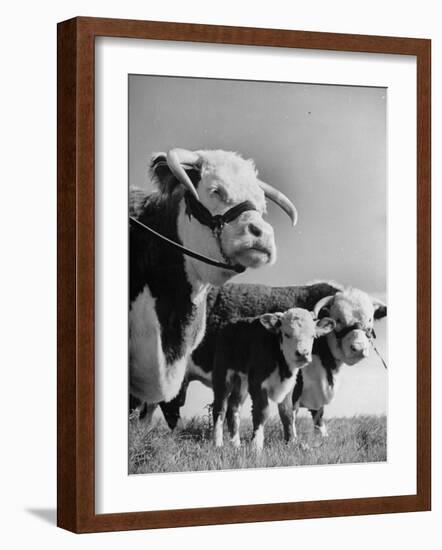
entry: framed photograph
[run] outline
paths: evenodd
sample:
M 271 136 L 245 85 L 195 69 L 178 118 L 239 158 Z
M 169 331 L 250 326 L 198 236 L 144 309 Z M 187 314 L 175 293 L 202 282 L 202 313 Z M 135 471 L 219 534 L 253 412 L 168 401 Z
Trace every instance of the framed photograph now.
M 430 245 L 430 40 L 79 17 L 58 25 L 58 526 L 78 533 L 430 510 L 431 504 Z

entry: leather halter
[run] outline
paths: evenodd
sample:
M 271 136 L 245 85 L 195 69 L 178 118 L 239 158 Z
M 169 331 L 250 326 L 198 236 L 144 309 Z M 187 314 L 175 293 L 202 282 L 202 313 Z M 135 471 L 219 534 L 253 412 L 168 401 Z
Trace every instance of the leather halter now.
M 234 220 L 246 211 L 257 210 L 253 203 L 246 200 L 234 206 L 221 215 L 212 215 L 210 211 L 198 200 L 186 191 L 184 198 L 186 205 L 186 213 L 189 217 L 189 219 L 193 216 L 199 223 L 210 228 L 216 239 L 222 256 L 226 259 L 225 263 L 213 259 L 191 250 L 159 233 L 132 216 L 129 216 L 130 221 L 150 232 L 150 234 L 164 241 L 164 242 L 188 256 L 213 266 L 234 271 L 238 273 L 244 272 L 246 268 L 240 264 L 235 265 L 229 264 L 222 248 L 221 239 L 221 234 L 225 224 L 229 223 Z
M 369 340 L 373 339 L 371 338 L 376 338 L 376 333 L 375 335 L 374 329 L 364 329 L 362 324 L 358 322 L 357 322 L 353 324 L 346 327 L 345 327 L 339 331 L 335 331 L 335 335 L 337 339 L 341 339 L 343 338 L 349 333 L 354 330 L 360 330 L 364 332 Z
M 374 328 L 370 329 L 364 329 L 361 323 L 357 322 L 352 325 L 345 327 L 339 331 L 334 331 L 335 335 L 338 340 L 342 340 L 348 333 L 354 330 L 361 330 L 365 333 L 375 352 L 377 354 L 385 369 L 387 369 L 387 365 L 384 359 L 381 354 L 376 347 L 374 341 L 376 338 L 376 334 Z
M 208 209 L 190 193 L 186 192 L 185 196 L 186 212 L 191 219 L 192 215 L 199 223 L 208 227 L 214 232 L 222 230 L 225 224 L 234 220 L 242 214 L 243 212 L 252 210 L 256 211 L 257 210 L 253 203 L 247 200 L 240 203 L 230 208 L 223 215 L 212 215 Z

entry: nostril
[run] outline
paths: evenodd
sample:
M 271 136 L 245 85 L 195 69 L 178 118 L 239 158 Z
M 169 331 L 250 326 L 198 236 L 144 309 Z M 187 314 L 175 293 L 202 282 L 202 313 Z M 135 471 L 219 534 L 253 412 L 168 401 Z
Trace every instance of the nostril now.
M 253 223 L 249 223 L 248 228 L 249 232 L 256 237 L 260 237 L 262 235 L 262 231 L 258 226 Z
M 350 346 L 351 351 L 352 351 L 356 353 L 360 353 L 360 354 L 364 353 L 364 347 L 363 347 L 360 345 L 354 344 Z

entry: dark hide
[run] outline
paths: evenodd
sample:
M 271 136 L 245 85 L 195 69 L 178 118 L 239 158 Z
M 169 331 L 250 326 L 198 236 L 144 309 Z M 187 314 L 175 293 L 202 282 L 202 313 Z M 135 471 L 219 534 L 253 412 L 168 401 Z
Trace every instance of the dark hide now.
M 314 342 L 312 354 L 320 357 L 321 363 L 327 374 L 327 380 L 328 384 L 332 387 L 334 386 L 334 372 L 337 367 L 335 358 L 331 352 L 328 343 L 327 338 L 323 337 L 315 340 Z
M 183 333 L 188 323 L 194 320 L 197 313 L 191 301 L 191 287 L 187 279 L 184 268 L 184 259 L 182 253 L 168 246 L 139 227 L 130 225 L 129 257 L 130 305 L 148 285 L 151 294 L 156 300 L 155 308 L 161 328 L 162 347 L 168 362 L 172 362 L 183 356 Z M 137 214 L 140 221 L 172 240 L 181 244 L 177 231 L 177 220 L 180 202 L 183 197 L 184 190 L 171 173 L 169 168 L 160 164 L 165 157 L 160 155 L 152 161 L 153 176 L 161 192 L 156 192 L 143 199 L 139 190 L 132 191 L 130 211 Z M 192 169 L 189 173 L 197 185 L 199 173 Z
M 171 362 L 182 356 L 183 336 L 184 329 L 195 313 L 191 300 L 191 287 L 186 277 L 184 269 L 184 260 L 182 254 L 153 237 L 142 229 L 131 225 L 130 234 L 130 300 L 131 304 L 147 285 L 153 297 L 157 299 L 155 305 L 156 312 L 161 328 L 161 335 L 162 345 L 167 361 Z M 178 193 L 168 198 L 158 194 L 152 195 L 138 219 L 162 234 L 178 242 L 176 222 L 180 197 Z
M 268 410 L 268 400 L 267 391 L 262 388 L 262 383 L 276 370 L 282 380 L 295 376 L 289 369 L 281 350 L 279 334 L 269 332 L 261 323 L 259 319 L 247 319 L 234 322 L 222 328 L 218 334 L 213 372 L 214 401 L 213 408 L 213 421 L 215 426 L 219 417 L 224 422 L 228 401 L 231 408 L 238 408 L 241 398 L 239 393 L 235 399 L 235 378 L 239 381 L 238 373 L 246 375 L 248 380 L 248 388 L 252 401 L 252 411 L 254 430 L 264 424 Z M 234 415 L 227 415 L 231 417 L 228 423 L 232 436 L 234 429 Z M 229 375 L 233 371 L 233 382 Z M 235 403 L 231 402 L 233 393 Z
M 310 285 L 286 287 L 271 287 L 263 285 L 230 283 L 210 290 L 207 300 L 207 322 L 205 336 L 199 347 L 192 353 L 192 361 L 206 372 L 212 372 L 216 342 L 218 331 L 229 323 L 236 320 L 289 309 L 293 307 L 299 307 L 312 310 L 317 302 L 323 297 L 336 294 L 341 288 L 323 282 Z M 184 402 L 182 397 L 178 400 L 174 400 L 161 406 L 166 419 L 174 419 L 169 424 L 170 429 L 174 428 L 179 417 L 179 409 Z
M 192 355 L 192 361 L 206 372 L 212 372 L 217 333 L 225 325 L 239 319 L 258 316 L 267 313 L 282 312 L 294 307 L 298 307 L 312 310 L 317 302 L 322 298 L 329 295 L 333 295 L 341 289 L 326 283 L 319 283 L 307 286 L 273 287 L 262 285 L 230 283 L 218 288 L 213 288 L 209 293 L 207 304 L 207 324 L 204 339 Z
M 281 380 L 289 379 L 292 375 L 281 350 L 279 334 L 273 333 L 263 327 L 259 319 L 244 319 L 232 323 L 224 327 L 219 334 L 216 349 L 216 367 L 213 372 L 214 386 L 217 379 L 225 380 L 228 370 L 248 375 L 250 384 L 260 386 L 264 380 L 270 376 L 274 370 L 278 370 Z
M 387 307 L 386 305 L 382 305 L 375 310 L 374 315 L 374 319 L 377 320 L 381 319 L 387 316 Z

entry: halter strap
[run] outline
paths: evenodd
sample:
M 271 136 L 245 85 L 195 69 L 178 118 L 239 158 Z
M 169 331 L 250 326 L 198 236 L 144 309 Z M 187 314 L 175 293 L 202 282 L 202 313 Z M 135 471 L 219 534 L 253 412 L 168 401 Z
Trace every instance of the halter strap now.
M 217 267 L 234 271 L 240 273 L 244 272 L 246 268 L 244 266 L 236 265 L 232 265 L 214 260 L 206 256 L 191 250 L 170 239 L 159 233 L 150 227 L 144 224 L 134 217 L 129 216 L 129 221 L 146 230 L 155 237 L 165 242 L 165 243 L 186 255 L 210 265 Z
M 387 365 L 384 359 L 381 354 L 376 347 L 374 341 L 376 338 L 376 334 L 374 329 L 363 329 L 361 323 L 358 322 L 344 328 L 340 331 L 335 331 L 335 335 L 338 340 L 340 340 L 346 336 L 350 332 L 353 330 L 361 330 L 365 333 L 375 352 L 377 354 L 385 369 L 387 369 Z
M 212 215 L 208 209 L 190 193 L 185 193 L 186 210 L 187 214 L 194 217 L 200 223 L 208 227 L 214 231 L 220 231 L 226 223 L 229 223 L 241 215 L 244 211 L 255 211 L 257 210 L 254 204 L 247 200 L 240 203 L 227 210 L 223 215 Z
M 224 256 L 220 239 L 221 232 L 225 224 L 232 221 L 246 211 L 257 210 L 253 203 L 249 201 L 244 201 L 234 206 L 221 215 L 212 215 L 208 209 L 190 193 L 186 192 L 185 196 L 186 212 L 189 217 L 193 216 L 198 222 L 210 228 L 218 242 L 221 254 Z M 241 265 L 232 265 L 226 262 L 220 262 L 189 249 L 159 233 L 132 216 L 129 216 L 130 221 L 140 227 L 146 230 L 152 235 L 162 240 L 170 246 L 178 250 L 184 254 L 212 266 L 233 271 L 237 273 L 241 273 L 245 271 L 245 267 Z
M 349 333 L 354 330 L 362 330 L 366 335 L 369 339 L 376 338 L 376 333 L 375 335 L 374 329 L 364 329 L 362 324 L 358 322 L 357 322 L 353 324 L 346 327 L 345 327 L 339 331 L 335 331 L 335 335 L 337 339 L 341 339 L 343 338 Z

